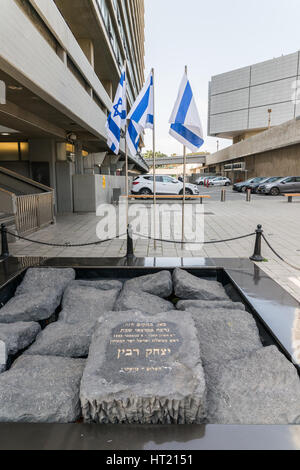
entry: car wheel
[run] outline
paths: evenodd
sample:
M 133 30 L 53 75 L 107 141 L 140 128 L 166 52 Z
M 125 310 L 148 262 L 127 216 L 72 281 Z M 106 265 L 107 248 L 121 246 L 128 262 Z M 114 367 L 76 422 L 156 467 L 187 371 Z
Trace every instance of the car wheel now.
M 193 193 L 191 189 L 188 188 L 187 187 L 185 192 L 187 196 L 189 195 L 193 195 Z M 183 195 L 183 190 L 181 190 L 179 194 L 182 195 Z
M 277 196 L 281 193 L 280 192 L 279 188 L 275 187 L 270 190 L 270 194 L 273 196 Z
M 241 189 L 241 192 L 245 193 L 247 191 L 247 187 L 245 186 L 244 185 Z
M 230 186 L 230 183 L 228 182 L 224 184 L 226 185 L 224 186 Z
M 152 195 L 152 191 L 150 189 L 146 188 L 142 188 L 139 192 L 140 195 Z

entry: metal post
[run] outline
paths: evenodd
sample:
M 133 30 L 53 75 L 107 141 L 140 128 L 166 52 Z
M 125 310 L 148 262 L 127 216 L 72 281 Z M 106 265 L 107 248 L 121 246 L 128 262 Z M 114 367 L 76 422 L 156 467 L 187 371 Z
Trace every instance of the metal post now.
M 5 259 L 9 257 L 9 250 L 7 236 L 7 229 L 5 224 L 1 224 L 1 255 L 0 259 Z
M 156 146 L 155 119 L 155 103 L 154 86 L 155 88 L 154 79 L 154 68 L 152 68 L 153 91 L 153 182 L 154 204 L 154 212 L 153 216 L 154 218 L 153 222 L 154 226 L 154 248 L 156 251 L 156 215 L 157 207 L 156 188 L 156 153 L 155 155 L 156 150 Z
M 225 202 L 226 200 L 226 189 L 223 188 L 221 191 L 221 202 Z
M 128 227 L 129 222 L 128 218 L 129 204 L 129 185 L 128 164 L 128 154 L 127 135 L 127 131 L 128 127 L 127 118 L 125 121 L 125 127 L 124 131 L 125 135 L 125 181 L 126 201 L 126 227 Z M 125 82 L 127 85 L 127 62 L 125 58 L 124 65 L 126 82 Z M 126 103 L 126 115 L 127 113 L 127 101 Z
M 133 235 L 132 227 L 129 225 L 128 224 L 127 231 L 127 251 L 126 255 L 127 259 L 134 258 L 134 252 L 132 235 Z
M 251 189 L 247 189 L 246 194 L 246 202 L 251 202 Z
M 254 253 L 250 259 L 251 260 L 256 262 L 260 262 L 264 261 L 264 258 L 261 253 L 261 241 L 263 232 L 262 225 L 258 225 L 256 231 L 256 238 L 255 242 Z
M 182 249 L 185 238 L 185 209 L 186 189 L 186 146 L 184 146 L 183 149 L 183 191 L 182 210 Z M 185 72 L 187 76 L 187 66 L 185 66 Z
M 127 135 L 127 123 L 125 126 L 125 176 L 126 182 L 125 180 L 126 194 L 126 226 L 128 227 L 129 222 L 128 218 L 129 206 L 129 185 L 128 166 L 128 154 Z

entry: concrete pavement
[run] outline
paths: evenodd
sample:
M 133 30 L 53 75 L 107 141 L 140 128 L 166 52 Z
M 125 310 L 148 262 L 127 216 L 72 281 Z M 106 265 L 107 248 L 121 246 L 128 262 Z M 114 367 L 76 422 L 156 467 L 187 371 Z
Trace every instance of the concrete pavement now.
M 231 189 L 227 189 L 228 197 L 225 203 L 220 202 L 220 188 L 202 188 L 201 194 L 210 194 L 212 198 L 204 202 L 204 226 L 205 240 L 213 241 L 230 238 L 253 232 L 258 224 L 262 224 L 266 237 L 283 258 L 299 267 L 298 271 L 279 260 L 263 242 L 263 254 L 268 261 L 258 264 L 263 270 L 300 301 L 300 203 L 296 201 L 289 205 L 284 197 L 254 196 L 251 202 L 247 203 L 244 195 L 232 193 Z M 253 252 L 255 237 L 218 244 L 204 245 L 200 250 L 182 249 L 180 244 L 157 242 L 154 250 L 154 242 L 144 239 L 134 240 L 135 256 L 178 257 L 229 257 L 248 258 Z M 30 239 L 53 243 L 87 243 L 97 240 L 96 228 L 100 218 L 92 214 L 70 214 L 57 217 L 57 224 L 49 227 L 29 236 Z M 10 252 L 17 256 L 78 257 L 120 257 L 126 254 L 126 239 L 110 241 L 100 245 L 79 248 L 55 247 L 49 247 L 24 241 L 20 241 L 10 245 Z M 178 213 L 171 227 L 170 239 L 174 239 L 175 233 L 181 233 L 181 215 Z

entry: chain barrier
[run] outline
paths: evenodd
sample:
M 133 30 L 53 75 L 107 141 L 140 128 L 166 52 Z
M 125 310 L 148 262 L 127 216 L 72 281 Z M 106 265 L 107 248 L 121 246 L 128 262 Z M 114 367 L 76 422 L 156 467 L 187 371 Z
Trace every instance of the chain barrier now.
M 132 245 L 132 237 L 133 235 L 138 237 L 157 242 L 166 243 L 186 245 L 203 245 L 224 243 L 247 238 L 256 235 L 256 239 L 254 255 L 250 258 L 254 261 L 263 261 L 264 259 L 261 254 L 261 238 L 263 239 L 271 251 L 283 262 L 294 269 L 300 271 L 300 267 L 294 265 L 283 258 L 271 245 L 263 233 L 262 226 L 258 224 L 257 230 L 249 234 L 239 236 L 227 239 L 199 242 L 179 241 L 155 238 L 140 234 L 128 231 L 128 232 L 109 239 L 86 243 L 78 244 L 72 244 L 68 242 L 64 244 L 51 243 L 34 240 L 15 234 L 7 230 L 6 227 L 0 226 L 0 232 L 2 235 L 6 234 L 22 240 L 41 245 L 53 247 L 70 248 L 74 247 L 75 248 L 91 246 L 95 246 L 104 243 L 116 240 L 127 236 L 127 243 L 131 242 Z M 2 237 L 2 255 L 6 256 L 9 255 L 8 250 L 7 237 Z M 133 255 L 133 245 L 131 249 Z
M 262 234 L 262 238 L 263 238 L 267 245 L 274 254 L 283 262 L 294 269 L 300 271 L 300 267 L 298 267 L 290 263 L 286 260 L 272 247 L 270 243 L 267 239 L 264 234 Z
M 152 241 L 165 243 L 178 244 L 184 244 L 193 245 L 193 244 L 197 245 L 201 244 L 203 245 L 220 243 L 224 243 L 237 240 L 246 238 L 251 237 L 255 235 L 255 232 L 249 234 L 236 237 L 228 239 L 199 242 L 180 241 L 161 239 L 154 238 L 141 234 L 133 233 L 133 235 Z
M 98 245 L 104 243 L 116 240 L 126 236 L 127 234 L 125 233 L 121 235 L 119 235 L 113 238 L 104 240 L 99 240 L 94 242 L 78 244 L 72 244 L 68 242 L 64 244 L 49 243 L 47 242 L 38 241 L 26 238 L 16 234 L 10 232 L 6 230 L 7 234 L 19 239 L 33 243 L 52 247 L 73 248 L 83 247 L 90 246 Z

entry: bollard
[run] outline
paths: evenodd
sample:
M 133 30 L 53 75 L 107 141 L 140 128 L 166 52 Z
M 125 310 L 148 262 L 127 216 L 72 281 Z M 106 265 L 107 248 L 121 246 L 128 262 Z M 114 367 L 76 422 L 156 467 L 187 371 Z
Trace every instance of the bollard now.
M 132 236 L 133 232 L 131 227 L 132 226 L 128 225 L 127 232 L 127 249 L 126 258 L 131 258 L 131 259 L 135 257 L 134 254 L 133 241 Z
M 226 200 L 226 189 L 222 189 L 221 192 L 221 202 L 225 202 Z
M 7 229 L 5 224 L 1 224 L 1 229 L 0 227 L 1 235 L 1 254 L 0 259 L 5 259 L 9 257 L 9 250 L 7 236 Z
M 246 194 L 246 202 L 251 202 L 251 189 L 247 189 Z
M 261 241 L 263 232 L 262 225 L 258 225 L 256 231 L 256 238 L 255 242 L 254 253 L 250 259 L 251 260 L 256 262 L 260 262 L 264 261 L 264 258 L 261 253 Z

